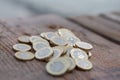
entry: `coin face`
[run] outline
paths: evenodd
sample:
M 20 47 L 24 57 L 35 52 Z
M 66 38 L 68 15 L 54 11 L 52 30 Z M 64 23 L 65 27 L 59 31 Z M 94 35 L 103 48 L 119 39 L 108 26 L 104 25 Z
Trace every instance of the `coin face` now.
M 69 37 L 66 39 L 68 45 L 71 46 L 75 46 L 76 42 L 80 41 L 80 39 L 76 37 L 71 37 L 73 36 Z
M 44 39 L 38 36 L 31 36 L 30 38 L 30 42 L 34 43 L 34 42 L 43 40 Z
M 53 60 L 60 57 L 62 55 L 63 51 L 61 51 L 61 49 L 57 47 L 54 47 L 53 50 L 53 54 L 50 58 L 50 60 Z
M 62 45 L 66 45 L 67 44 L 65 40 L 61 37 L 58 37 L 56 36 L 52 38 L 51 41 L 53 44 L 61 46 Z
M 85 42 L 77 42 L 76 45 L 77 47 L 85 50 L 90 50 L 94 47 L 90 44 Z
M 70 64 L 68 68 L 68 71 L 72 71 L 76 66 L 75 62 L 72 58 L 68 57 L 64 57 L 68 62 Z
M 29 38 L 30 40 L 30 37 L 25 35 L 23 36 L 18 37 L 18 41 L 26 43 L 29 43 L 30 42 Z
M 13 49 L 17 51 L 27 51 L 31 49 L 31 47 L 30 46 L 26 44 L 19 43 L 14 45 L 13 44 Z
M 17 52 L 15 53 L 15 57 L 20 60 L 32 60 L 34 58 L 34 54 L 30 52 L 24 51 L 26 52 Z
M 46 47 L 41 49 L 37 51 L 36 50 L 35 57 L 35 58 L 40 60 L 44 60 L 52 56 L 53 52 L 52 48 L 48 47 Z
M 46 71 L 50 74 L 55 76 L 59 76 L 64 74 L 67 70 L 68 68 L 66 66 L 65 62 L 63 62 L 63 60 L 58 58 L 58 59 L 53 60 L 47 63 L 46 67 Z
M 40 49 L 44 48 L 45 47 L 49 47 L 49 44 L 47 44 L 43 42 L 37 42 L 33 43 L 33 48 L 36 52 L 37 51 Z
M 70 53 L 73 48 L 72 46 L 66 46 L 66 50 L 65 54 L 66 52 L 65 56 L 69 56 L 70 58 Z
M 67 34 L 67 36 L 70 35 L 74 35 L 70 30 L 63 28 L 59 29 L 58 30 L 58 34 L 61 36 L 65 36 L 65 38 Z
M 86 52 L 78 48 L 73 48 L 70 53 L 72 58 L 77 59 L 88 59 L 88 56 Z
M 44 38 L 48 40 L 49 40 L 54 37 L 59 35 L 55 34 L 57 33 L 51 32 L 47 32 L 44 34 Z
M 88 70 L 92 69 L 93 65 L 92 64 L 89 60 L 79 59 L 77 59 L 76 62 L 77 67 L 84 70 Z
M 64 51 L 62 47 L 64 46 L 56 46 L 54 47 L 52 48 L 54 49 L 56 49 L 59 50 L 62 54 L 63 52 Z

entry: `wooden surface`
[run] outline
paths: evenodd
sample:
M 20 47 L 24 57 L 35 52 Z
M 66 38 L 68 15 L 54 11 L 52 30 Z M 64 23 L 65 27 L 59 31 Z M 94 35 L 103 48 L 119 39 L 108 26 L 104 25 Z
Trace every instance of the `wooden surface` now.
M 119 46 L 120 40 L 120 24 L 117 22 L 110 20 L 104 18 L 99 16 L 95 17 L 94 16 L 71 18 L 70 21 L 56 15 L 42 15 L 44 16 L 29 17 L 31 18 L 23 19 L 7 20 L 5 21 L 1 20 L 0 23 L 0 80 L 120 80 L 120 44 Z M 92 70 L 88 71 L 81 71 L 83 70 L 76 69 L 72 72 L 59 77 L 54 77 L 50 75 L 45 71 L 45 67 L 46 63 L 44 62 L 39 61 L 35 59 L 31 61 L 22 62 L 14 58 L 14 53 L 15 53 L 12 49 L 12 45 L 16 44 L 17 42 L 17 37 L 24 34 L 29 35 L 39 35 L 39 33 L 46 31 L 55 31 L 62 27 L 63 27 L 67 28 L 71 30 L 82 40 L 90 43 L 94 45 L 94 49 L 91 51 L 93 55 L 90 60 L 93 64 L 94 66 Z

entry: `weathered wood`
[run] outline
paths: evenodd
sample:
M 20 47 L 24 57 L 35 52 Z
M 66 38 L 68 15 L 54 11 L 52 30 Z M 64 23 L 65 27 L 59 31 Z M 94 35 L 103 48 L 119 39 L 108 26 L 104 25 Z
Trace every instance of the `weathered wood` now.
M 107 19 L 111 20 L 115 22 L 120 23 L 120 15 L 110 14 L 101 14 L 100 16 Z
M 80 17 L 71 18 L 71 20 L 79 24 L 80 25 L 81 25 L 86 28 L 104 37 L 110 40 L 120 44 L 120 31 L 119 33 L 120 27 L 119 29 L 118 25 L 120 26 L 119 24 L 114 24 L 116 23 L 112 24 L 113 25 L 116 27 L 108 26 L 111 24 L 109 23 L 108 25 L 108 21 L 103 20 L 106 22 L 104 22 L 101 20 L 99 19 L 98 21 L 98 17 L 95 17 L 95 18 L 91 16 L 82 16 Z M 107 22 L 106 24 L 104 23 Z M 119 30 L 116 30 L 117 29 Z
M 120 50 L 120 46 L 108 40 L 107 40 L 100 36 L 79 26 L 78 25 L 68 21 L 58 16 L 52 15 L 44 15 L 46 16 L 41 16 L 33 17 L 26 19 L 21 19 L 2 21 L 0 23 L 0 29 L 4 30 L 3 31 L 0 37 L 0 79 L 3 80 L 119 80 L 120 78 L 120 53 L 119 55 Z M 91 59 L 89 60 L 93 63 L 94 67 L 91 71 L 83 71 L 76 69 L 72 72 L 59 77 L 54 77 L 48 74 L 47 73 L 45 70 L 45 62 L 43 62 L 33 59 L 35 60 L 24 62 L 20 61 L 14 58 L 14 53 L 15 53 L 12 49 L 12 45 L 16 43 L 17 43 L 17 37 L 24 34 L 31 35 L 39 34 L 40 33 L 46 31 L 55 31 L 62 27 L 63 27 L 67 28 L 71 30 L 82 40 L 90 43 L 93 44 L 94 48 L 91 52 L 93 53 L 93 55 Z

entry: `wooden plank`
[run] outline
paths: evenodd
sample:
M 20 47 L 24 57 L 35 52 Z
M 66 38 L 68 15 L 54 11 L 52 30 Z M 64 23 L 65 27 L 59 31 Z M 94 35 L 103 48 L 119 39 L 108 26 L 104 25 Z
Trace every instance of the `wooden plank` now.
M 97 23 L 104 25 L 104 27 L 112 29 L 117 31 L 120 32 L 120 24 L 118 23 L 116 23 L 108 19 L 106 19 L 100 16 L 89 16 L 87 17 Z
M 109 26 L 108 28 L 107 24 L 106 26 L 105 23 L 102 22 L 102 23 L 98 21 L 97 21 L 91 17 L 89 16 L 83 16 L 79 17 L 71 18 L 71 21 L 73 21 L 79 24 L 80 25 L 81 25 L 86 28 L 104 37 L 108 39 L 109 40 L 113 41 L 119 44 L 120 44 L 120 34 L 119 30 L 113 29 L 114 28 Z M 117 23 L 115 26 L 116 29 L 116 27 L 119 28 Z M 108 22 L 106 23 L 109 25 Z
M 107 19 L 111 20 L 120 24 L 120 15 L 116 15 L 111 13 L 112 14 L 101 14 L 100 16 Z
M 78 25 L 68 21 L 58 16 L 52 15 L 44 15 L 46 16 L 42 16 L 32 17 L 27 19 L 23 19 L 9 20 L 0 22 L 1 26 L 0 25 L 0 29 L 4 30 L 0 38 L 0 79 L 3 80 L 119 80 L 120 76 L 120 62 L 119 57 L 120 59 L 120 54 L 118 54 L 120 51 L 120 46 L 107 40 L 100 36 L 95 34 L 94 33 L 87 30 Z M 67 28 L 71 30 L 82 40 L 90 43 L 93 44 L 94 48 L 91 52 L 93 53 L 93 55 L 91 59 L 89 60 L 93 63 L 94 67 L 91 71 L 82 71 L 78 69 L 75 69 L 73 72 L 65 74 L 64 76 L 56 77 L 54 77 L 48 74 L 47 73 L 45 70 L 45 62 L 43 62 L 33 59 L 35 60 L 25 62 L 19 61 L 14 58 L 14 53 L 15 53 L 12 49 L 12 45 L 16 43 L 17 43 L 17 38 L 18 36 L 23 34 L 32 35 L 38 34 L 45 31 L 55 31 L 60 28 L 62 28 L 60 26 Z M 56 25 L 58 26 L 53 26 Z

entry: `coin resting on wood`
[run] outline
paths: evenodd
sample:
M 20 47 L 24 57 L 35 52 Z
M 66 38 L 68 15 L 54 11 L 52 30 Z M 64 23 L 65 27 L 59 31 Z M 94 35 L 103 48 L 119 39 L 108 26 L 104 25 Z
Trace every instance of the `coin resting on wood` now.
M 80 40 L 73 32 L 67 29 L 63 28 L 59 29 L 57 30 L 59 31 L 53 32 L 44 32 L 39 35 L 29 36 L 24 35 L 19 37 L 18 38 L 19 43 L 13 45 L 13 49 L 17 51 L 15 54 L 15 57 L 20 60 L 24 61 L 31 60 L 35 58 L 42 61 L 47 61 L 46 67 L 46 71 L 50 74 L 55 76 L 59 76 L 65 74 L 67 72 L 72 71 L 74 70 L 76 66 L 80 69 L 84 70 L 88 70 L 92 69 L 93 66 L 91 62 L 87 59 L 92 56 L 92 54 L 90 50 L 94 47 L 91 44 Z M 35 52 L 32 52 L 33 51 Z

